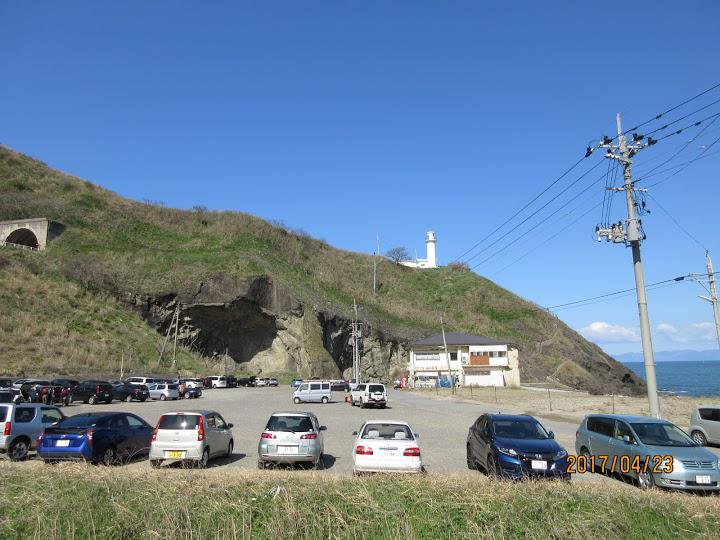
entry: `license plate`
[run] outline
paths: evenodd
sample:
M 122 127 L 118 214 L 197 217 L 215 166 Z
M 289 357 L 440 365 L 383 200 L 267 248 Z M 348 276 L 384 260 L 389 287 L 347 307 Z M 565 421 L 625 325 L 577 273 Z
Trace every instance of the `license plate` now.
M 706 475 L 699 475 L 697 476 L 696 477 L 696 483 L 699 484 L 711 484 L 711 477 Z
M 298 452 L 298 447 L 296 446 L 278 446 L 278 454 L 297 454 Z
M 395 452 L 393 451 L 383 451 L 382 456 L 385 457 L 393 457 L 395 456 Z
M 56 446 L 59 447 L 68 447 L 70 443 L 70 441 L 68 440 L 57 440 L 56 442 Z
M 540 469 L 544 470 L 547 469 L 547 462 L 542 460 L 531 460 L 531 468 L 534 469 Z
M 173 459 L 182 459 L 184 456 L 185 452 L 183 451 L 166 451 L 165 454 L 166 454 L 166 458 Z

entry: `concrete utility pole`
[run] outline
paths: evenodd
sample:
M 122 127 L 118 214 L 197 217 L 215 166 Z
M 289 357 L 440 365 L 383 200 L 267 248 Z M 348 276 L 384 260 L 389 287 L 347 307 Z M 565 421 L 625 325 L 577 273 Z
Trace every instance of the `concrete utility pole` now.
M 441 329 L 442 331 L 443 345 L 447 363 L 448 369 L 448 373 L 452 394 L 455 394 L 455 390 L 454 377 L 452 371 L 450 358 L 447 347 L 445 333 L 444 328 L 444 324 L 442 316 L 440 316 Z
M 353 299 L 354 309 L 354 318 L 351 324 L 352 331 L 351 336 L 353 339 L 353 377 L 358 385 L 361 383 L 360 357 L 359 344 L 359 340 L 362 335 L 361 328 L 361 324 L 358 319 L 358 311 L 355 299 Z
M 377 290 L 377 262 L 379 254 L 379 235 L 376 235 L 376 247 L 374 259 L 373 264 L 374 264 L 373 269 L 373 294 L 376 294 Z
M 178 336 L 179 319 L 180 303 L 176 309 L 175 326 L 175 330 L 173 350 L 173 354 L 171 368 L 174 370 L 176 366 L 176 352 Z
M 624 183 L 623 187 L 612 189 L 625 191 L 628 217 L 625 223 L 614 224 L 611 228 L 597 228 L 598 241 L 604 237 L 609 241 L 617 243 L 624 243 L 632 248 L 632 252 L 640 326 L 650 414 L 658 418 L 660 417 L 660 408 L 657 390 L 655 367 L 643 271 L 640 248 L 641 241 L 644 239 L 641 224 L 636 215 L 635 190 L 632 178 L 632 156 L 639 150 L 656 143 L 652 138 L 648 138 L 647 143 L 637 144 L 645 137 L 636 134 L 632 137 L 634 144 L 629 145 L 626 137 L 622 130 L 620 113 L 616 117 L 618 136 L 618 145 L 612 145 L 613 139 L 604 136 L 599 146 L 608 149 L 605 157 L 618 160 L 622 165 L 623 169 Z M 595 149 L 588 148 L 588 155 Z M 614 151 L 619 149 L 619 155 Z
M 713 305 L 714 318 L 716 327 L 716 332 L 718 344 L 718 348 L 720 349 L 720 313 L 718 305 L 718 298 L 712 261 L 708 250 L 706 252 L 706 262 L 708 277 L 710 297 L 700 296 L 700 298 L 709 302 Z

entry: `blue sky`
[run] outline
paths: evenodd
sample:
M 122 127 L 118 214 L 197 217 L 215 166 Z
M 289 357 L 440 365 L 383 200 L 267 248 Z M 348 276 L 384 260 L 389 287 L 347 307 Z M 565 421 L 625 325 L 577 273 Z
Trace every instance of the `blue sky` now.
M 614 114 L 621 111 L 626 127 L 639 122 L 719 82 L 718 68 L 720 4 L 716 2 L 537 2 L 437 1 L 333 2 L 57 2 L 5 1 L 0 7 L 0 142 L 60 169 L 91 180 L 130 198 L 158 200 L 170 206 L 237 210 L 283 221 L 344 249 L 371 252 L 378 232 L 383 250 L 400 244 L 422 255 L 424 231 L 436 230 L 440 263 L 452 261 L 510 216 L 583 154 L 589 141 L 615 129 Z M 633 286 L 630 249 L 594 242 L 591 235 L 601 209 L 579 217 L 603 199 L 601 182 L 535 231 L 479 266 L 476 271 L 543 306 L 555 305 Z M 716 220 L 719 157 L 709 156 L 651 191 L 654 198 L 720 260 Z M 710 307 L 696 297 L 701 287 L 688 282 L 648 293 L 656 349 L 713 348 Z M 643 246 L 648 284 L 704 268 L 704 251 L 649 200 L 652 214 L 643 217 L 648 239 Z M 636 307 L 632 297 L 557 312 L 563 320 L 612 352 L 639 351 Z M 693 137 L 690 131 L 643 151 L 636 159 L 638 173 L 651 168 Z M 526 230 L 502 230 L 498 243 L 472 260 L 475 265 Z M 718 136 L 720 121 L 686 149 L 689 154 Z M 718 90 L 678 111 L 677 116 L 720 97 Z M 616 196 L 611 219 L 621 219 L 624 202 Z M 527 251 L 558 232 L 556 237 L 518 261 Z M 569 191 L 555 200 L 559 208 L 575 192 Z M 603 159 L 597 154 L 581 165 L 586 168 Z

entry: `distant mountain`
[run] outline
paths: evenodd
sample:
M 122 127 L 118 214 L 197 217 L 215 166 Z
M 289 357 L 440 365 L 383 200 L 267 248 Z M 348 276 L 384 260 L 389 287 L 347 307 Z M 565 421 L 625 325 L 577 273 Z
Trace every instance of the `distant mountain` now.
M 693 350 L 657 351 L 654 354 L 656 362 L 683 361 L 720 361 L 720 351 L 714 349 L 701 351 Z M 642 353 L 622 353 L 613 357 L 622 363 L 635 362 L 643 362 L 643 357 Z

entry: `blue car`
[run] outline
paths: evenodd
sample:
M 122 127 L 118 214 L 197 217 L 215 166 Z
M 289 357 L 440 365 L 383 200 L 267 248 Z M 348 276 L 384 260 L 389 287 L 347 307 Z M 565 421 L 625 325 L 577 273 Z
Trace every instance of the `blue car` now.
M 290 383 L 290 387 L 294 389 L 299 387 L 303 382 L 303 379 L 299 378 L 294 378 Z
M 40 438 L 37 451 L 40 458 L 47 462 L 66 460 L 79 460 L 110 465 L 129 460 L 149 453 L 153 428 L 142 419 L 135 415 L 121 412 L 95 412 L 76 415 L 65 419 L 46 429 Z
M 488 475 L 516 479 L 534 477 L 559 478 L 569 480 L 570 476 L 567 470 L 567 460 L 568 452 L 558 444 L 552 431 L 547 431 L 533 416 L 523 415 L 483 414 L 469 429 L 467 440 L 467 464 L 469 469 L 485 471 Z

